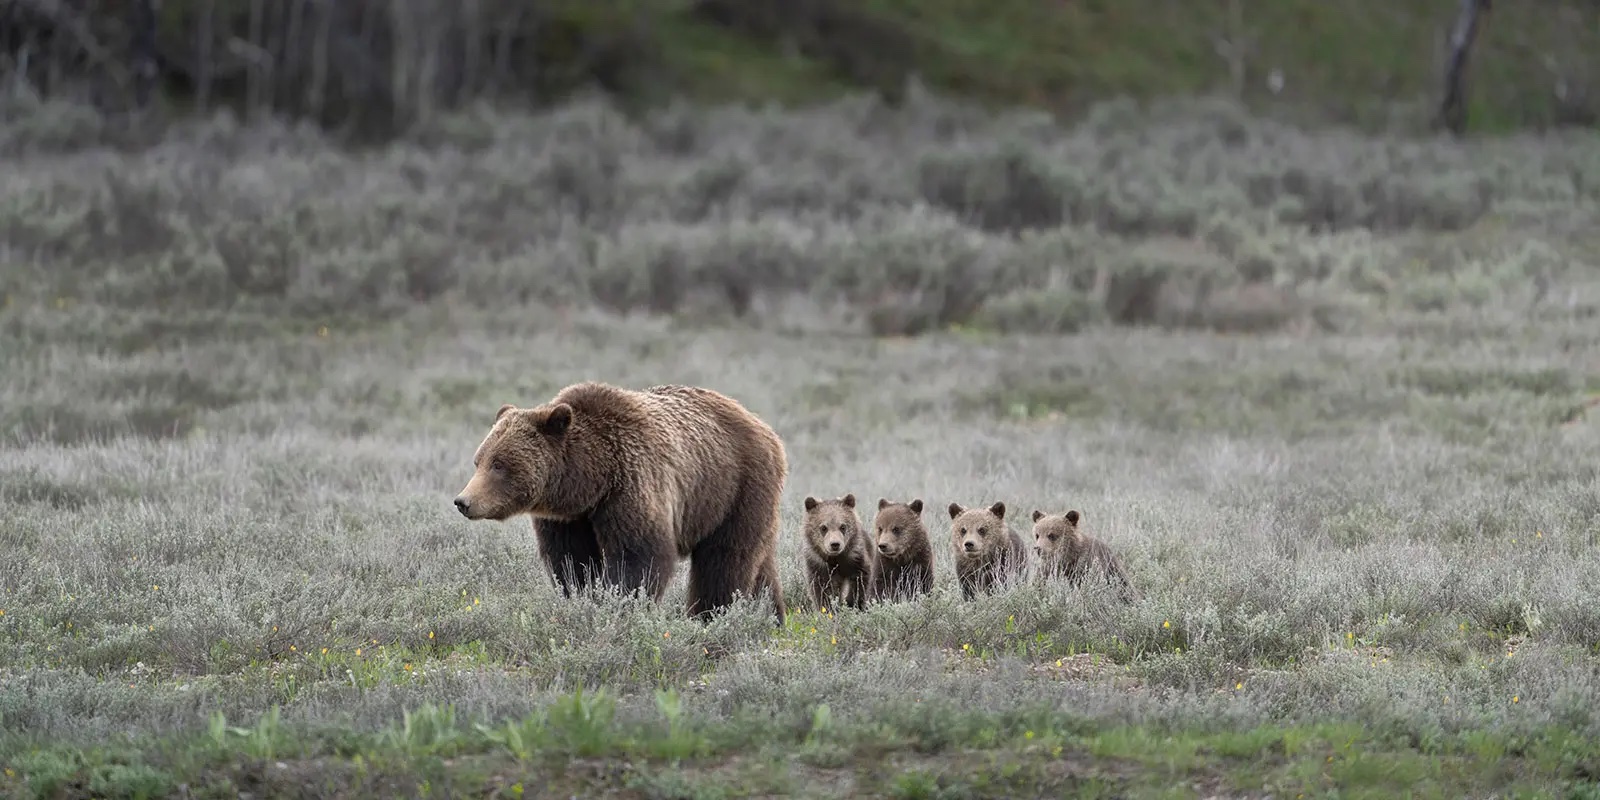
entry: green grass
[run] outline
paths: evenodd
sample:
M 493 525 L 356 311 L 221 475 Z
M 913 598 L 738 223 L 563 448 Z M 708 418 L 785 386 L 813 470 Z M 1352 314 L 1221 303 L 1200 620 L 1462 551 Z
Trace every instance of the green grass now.
M 914 95 L 898 110 L 856 97 L 805 112 L 680 106 L 631 119 L 598 102 L 574 103 L 537 118 L 484 110 L 441 139 L 346 153 L 305 131 L 202 120 L 147 151 L 64 151 L 20 160 L 0 188 L 0 758 L 5 795 L 36 797 L 218 796 L 381 795 L 846 796 L 1594 796 L 1600 768 L 1600 612 L 1595 498 L 1600 287 L 1594 262 L 1600 152 L 1592 138 L 1520 137 L 1455 143 L 1291 128 L 1216 102 L 1099 106 L 1077 127 Z M 603 595 L 563 600 L 544 577 L 526 522 L 469 524 L 449 504 L 499 403 L 533 404 L 583 379 L 711 385 L 741 399 L 784 437 L 792 473 L 783 495 L 780 574 L 791 617 L 780 631 L 754 602 L 701 626 L 683 616 L 683 568 L 660 605 Z M 801 499 L 848 493 L 864 499 L 922 497 L 936 546 L 936 591 L 922 600 L 823 614 L 807 604 L 801 574 Z M 997 501 L 1025 536 L 1029 511 L 1075 509 L 1124 559 L 1144 598 L 1124 606 L 1096 588 L 1030 583 L 966 603 L 954 583 L 943 507 Z
M 822 63 L 797 55 L 786 55 L 774 48 L 713 26 L 671 15 L 660 22 L 657 31 L 662 41 L 672 43 L 662 52 L 666 65 L 686 80 L 682 90 L 688 95 L 705 102 L 728 102 L 754 99 L 781 104 L 808 104 L 836 97 L 843 86 Z
M 826 702 L 816 706 L 808 725 L 776 726 L 753 715 L 708 725 L 685 720 L 677 692 L 657 691 L 654 718 L 618 721 L 614 696 L 579 692 L 556 699 L 547 712 L 488 725 L 447 706 L 422 705 L 394 725 L 360 735 L 337 729 L 290 729 L 274 709 L 243 727 L 215 714 L 205 732 L 136 743 L 121 742 L 80 749 L 33 747 L 18 754 L 1 785 L 19 797 L 94 796 L 107 798 L 167 796 L 182 784 L 193 797 L 228 796 L 241 791 L 274 798 L 312 790 L 322 796 L 389 792 L 420 796 L 735 797 L 756 793 L 818 798 L 858 795 L 906 798 L 1015 796 L 1020 793 L 1104 797 L 1187 797 L 1222 791 L 1281 796 L 1459 797 L 1497 786 L 1517 797 L 1587 796 L 1600 758 L 1595 741 L 1555 724 L 1525 737 L 1477 732 L 1415 740 L 1348 725 L 1266 725 L 1239 731 L 1096 726 L 1077 716 L 1043 709 L 1004 714 L 906 707 L 883 711 L 892 720 L 868 724 L 836 722 Z
M 1339 2 L 1240 2 L 1237 18 L 1228 2 L 1172 3 L 1161 0 L 1124 0 L 1120 2 L 978 2 L 974 0 L 872 0 L 854 5 L 920 43 L 904 64 L 935 88 L 1001 104 L 1031 103 L 1062 111 L 1081 110 L 1088 101 L 1123 95 L 1155 97 L 1228 89 L 1231 65 L 1216 49 L 1219 38 L 1247 41 L 1243 96 L 1252 102 L 1312 110 L 1322 118 L 1378 126 L 1390 124 L 1398 107 L 1412 126 L 1424 122 L 1441 90 L 1443 58 L 1438 48 L 1454 22 L 1457 3 L 1430 3 L 1405 6 L 1371 0 Z M 1474 129 L 1493 131 L 1553 121 L 1557 112 L 1553 93 L 1557 80 L 1592 82 L 1593 66 L 1584 55 L 1600 43 L 1594 8 L 1566 2 L 1534 15 L 1500 11 L 1486 19 L 1472 65 L 1471 90 Z M 717 68 L 688 72 L 717 96 L 727 96 L 729 85 L 754 89 L 747 97 L 809 97 L 793 90 L 793 78 L 808 73 L 824 86 L 828 72 L 769 70 L 773 60 L 731 40 L 720 44 L 669 12 L 658 39 L 669 52 L 695 52 L 697 61 Z M 1276 68 L 1284 76 L 1284 90 L 1277 96 L 1267 89 L 1267 75 Z

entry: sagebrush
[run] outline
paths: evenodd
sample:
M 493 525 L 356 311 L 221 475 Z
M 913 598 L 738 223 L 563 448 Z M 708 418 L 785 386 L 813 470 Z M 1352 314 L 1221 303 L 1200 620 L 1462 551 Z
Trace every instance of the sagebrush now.
M 1592 261 L 1600 148 L 1592 140 L 1400 141 L 1277 127 L 1214 104 L 1148 111 L 1111 105 L 1075 129 L 1030 114 L 990 118 L 931 97 L 894 112 L 865 99 L 814 112 L 674 111 L 633 123 L 601 103 L 580 103 L 543 117 L 477 117 L 459 138 L 352 155 L 297 130 L 205 124 L 146 153 L 90 151 L 17 160 L 0 185 L 0 375 L 0 702 L 7 781 L 160 782 L 209 762 L 199 741 L 345 785 L 456 767 L 386 765 L 360 779 L 351 753 L 611 753 L 733 771 L 728 754 L 763 752 L 811 777 L 855 775 L 842 791 L 922 793 L 942 768 L 910 754 L 993 749 L 1047 733 L 1064 766 L 1107 731 L 1189 731 L 1094 745 L 1176 759 L 1161 743 L 1288 725 L 1343 726 L 1426 755 L 1524 741 L 1566 756 L 1492 777 L 1500 786 L 1581 783 L 1600 701 L 1595 403 L 1600 289 Z M 790 621 L 781 631 L 751 602 L 703 626 L 682 617 L 683 570 L 661 604 L 601 596 L 564 600 L 544 576 L 526 522 L 472 526 L 450 504 L 500 403 L 532 405 L 584 380 L 707 385 L 733 396 L 774 425 L 788 449 L 780 570 Z M 934 590 L 912 599 L 816 613 L 802 578 L 804 497 L 920 498 L 934 548 Z M 1120 557 L 1142 596 L 1127 604 L 1099 583 L 1026 583 L 966 602 L 955 582 L 948 504 L 1075 510 Z M 850 741 L 901 754 L 905 784 L 864 783 L 874 761 Z M 129 733 L 139 758 L 58 755 Z M 1302 790 L 1354 785 L 1320 767 L 1272 785 Z M 1028 773 L 1024 783 L 967 790 L 1014 796 L 1057 785 L 1062 773 Z M 1404 791 L 1410 773 L 1373 769 L 1368 778 Z M 148 743 L 166 735 L 200 737 L 171 753 Z M 1157 776 L 1210 762 L 1193 752 Z M 757 779 L 718 771 L 728 792 Z M 1249 771 L 1218 781 L 1253 792 Z M 575 771 L 565 781 L 622 781 Z M 1132 771 L 1095 777 L 1121 787 Z

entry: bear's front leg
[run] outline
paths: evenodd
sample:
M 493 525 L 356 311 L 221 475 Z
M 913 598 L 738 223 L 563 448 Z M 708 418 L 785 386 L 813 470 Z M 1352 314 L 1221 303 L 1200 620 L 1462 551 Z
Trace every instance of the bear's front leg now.
M 536 518 L 533 525 L 540 552 L 558 588 L 568 599 L 601 577 L 602 555 L 593 527 L 588 520 L 561 521 Z
M 848 582 L 849 590 L 848 605 L 859 611 L 866 609 L 872 589 L 873 575 L 866 569 L 862 569 Z
M 591 518 L 602 559 L 602 578 L 607 585 L 621 589 L 625 594 L 641 588 L 654 601 L 660 601 L 673 575 L 678 560 L 672 532 L 645 514 L 631 512 L 625 508 L 611 508 L 594 514 Z
M 964 600 L 973 600 L 985 588 L 982 574 L 978 569 L 964 574 L 957 574 L 962 589 Z
M 815 609 L 820 612 L 828 607 L 832 592 L 833 584 L 833 578 L 831 570 L 825 565 L 808 560 L 806 565 L 807 573 L 807 585 L 808 593 Z

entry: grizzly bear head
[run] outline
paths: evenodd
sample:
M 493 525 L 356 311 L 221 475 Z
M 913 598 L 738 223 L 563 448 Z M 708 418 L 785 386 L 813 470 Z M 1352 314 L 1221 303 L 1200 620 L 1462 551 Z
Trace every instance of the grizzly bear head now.
M 864 534 L 855 509 L 856 499 L 852 492 L 836 499 L 821 500 L 808 495 L 804 500 L 804 531 L 808 542 L 818 556 L 826 560 L 853 554 L 858 550 L 857 543 Z
M 1006 534 L 1004 519 L 1006 508 L 1003 502 L 996 502 L 987 508 L 965 508 L 958 503 L 952 502 L 947 509 L 952 521 L 951 530 L 951 539 L 957 558 L 970 558 L 983 559 L 992 551 L 1003 547 Z
M 921 517 L 924 504 L 920 498 L 915 498 L 908 503 L 894 503 L 881 497 L 878 502 L 878 512 L 875 519 L 875 542 L 879 553 L 888 558 L 893 559 L 906 552 L 926 549 L 927 532 Z
M 1034 540 L 1034 550 L 1042 559 L 1049 560 L 1058 555 L 1069 551 L 1079 543 L 1080 539 L 1079 523 L 1082 517 L 1079 511 L 1070 510 L 1060 515 L 1050 515 L 1036 509 L 1032 513 Z
M 587 511 L 602 494 L 606 465 L 587 455 L 583 446 L 582 421 L 568 403 L 553 403 L 523 410 L 507 403 L 498 410 L 493 426 L 473 456 L 474 474 L 454 502 L 456 509 L 468 519 L 502 521 L 520 514 L 557 519 L 572 519 Z

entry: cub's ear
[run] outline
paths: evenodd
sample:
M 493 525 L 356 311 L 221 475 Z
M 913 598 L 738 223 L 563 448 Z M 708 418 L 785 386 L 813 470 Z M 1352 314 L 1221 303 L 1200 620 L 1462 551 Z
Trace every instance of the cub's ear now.
M 843 505 L 849 508 L 855 508 L 856 504 L 856 499 L 853 493 L 848 493 L 840 499 Z
M 1069 510 L 1065 515 L 1065 517 L 1069 523 L 1076 525 L 1080 520 L 1081 516 L 1079 512 L 1075 510 Z
M 1046 515 L 1038 509 L 1033 509 L 1031 517 L 1032 521 L 1037 522 Z
M 961 514 L 965 510 L 959 503 L 953 502 L 948 506 L 949 516 L 953 519 Z
M 989 511 L 997 517 L 1003 519 L 1005 515 L 1006 509 L 1005 504 L 998 501 L 989 507 Z
M 817 499 L 811 496 L 804 497 L 804 507 L 807 512 L 813 511 L 817 507 L 819 503 Z
M 547 411 L 543 419 L 538 426 L 541 433 L 550 436 L 560 436 L 567 430 L 572 420 L 573 410 L 568 403 L 559 403 Z
M 877 506 L 878 510 L 881 510 L 888 506 L 891 502 L 886 499 L 881 497 L 878 501 Z
M 923 512 L 924 505 L 923 501 L 919 498 L 912 500 L 908 505 L 913 512 L 919 515 Z
M 515 410 L 516 407 L 513 404 L 507 403 L 500 407 L 495 416 L 495 421 L 497 422 L 510 411 Z

